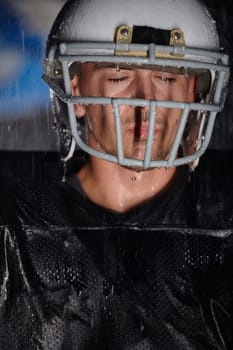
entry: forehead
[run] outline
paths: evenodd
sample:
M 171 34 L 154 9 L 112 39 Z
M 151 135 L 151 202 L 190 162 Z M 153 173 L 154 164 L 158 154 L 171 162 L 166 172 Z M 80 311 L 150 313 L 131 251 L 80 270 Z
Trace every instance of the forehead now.
M 132 64 L 105 62 L 91 62 L 87 63 L 83 63 L 77 64 L 78 68 L 77 67 L 76 73 L 79 71 L 87 72 L 104 71 L 110 69 L 112 69 L 118 71 L 124 70 L 131 71 L 137 71 L 141 70 L 150 71 L 155 71 L 159 72 L 170 73 L 184 76 L 185 75 L 196 75 L 196 72 L 188 68 L 188 69 L 183 67 L 179 67 L 155 65 L 144 65 Z

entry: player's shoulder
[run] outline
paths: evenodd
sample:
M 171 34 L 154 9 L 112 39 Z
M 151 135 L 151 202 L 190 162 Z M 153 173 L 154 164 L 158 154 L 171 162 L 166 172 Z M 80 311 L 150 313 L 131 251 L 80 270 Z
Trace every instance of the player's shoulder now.
M 199 188 L 205 193 L 209 192 L 214 195 L 219 195 L 224 194 L 232 196 L 233 164 L 233 150 L 228 150 L 220 151 L 216 150 L 207 151 L 201 159 L 199 165 L 194 174 L 194 178 L 195 184 Z
M 1 206 L 0 212 L 0 216 L 3 222 L 7 222 L 11 224 L 15 221 L 18 215 L 23 209 L 27 207 L 32 209 L 37 202 L 37 208 L 34 210 L 40 212 L 39 207 L 46 202 L 45 195 L 53 182 L 60 176 L 59 158 L 57 153 L 49 152 L 22 152 L 0 151 L 0 201 L 5 204 Z
M 61 156 L 59 152 L 0 152 L 0 199 L 5 205 L 0 207 L 0 218 L 4 218 L 3 222 L 12 224 L 17 218 L 26 224 L 39 226 L 42 225 L 64 225 L 69 224 L 69 209 L 72 208 L 72 203 L 74 195 L 67 185 L 63 181 L 64 175 L 74 172 L 81 166 L 85 160 L 81 153 L 76 154 L 76 157 L 70 161 L 65 165 L 61 160 Z
M 60 170 L 58 166 L 59 162 L 59 153 L 57 152 L 21 151 L 0 151 L 0 178 L 2 182 L 9 179 L 8 183 L 13 185 L 17 183 L 17 181 L 24 177 L 26 182 L 28 180 L 33 181 L 36 179 L 41 180 L 45 177 L 50 178 L 56 176 Z
M 222 151 L 214 150 L 210 150 L 201 158 L 200 163 L 194 174 L 192 176 L 192 181 L 191 186 L 193 201 L 195 205 L 197 218 L 200 225 L 216 227 L 229 228 L 233 228 L 233 192 L 232 188 L 233 176 L 233 150 L 226 150 Z

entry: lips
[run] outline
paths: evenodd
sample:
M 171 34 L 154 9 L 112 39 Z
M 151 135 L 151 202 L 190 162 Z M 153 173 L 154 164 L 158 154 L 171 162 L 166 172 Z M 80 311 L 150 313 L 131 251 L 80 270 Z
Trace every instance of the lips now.
M 146 139 L 148 136 L 148 126 L 146 127 L 136 127 L 135 130 L 135 137 L 141 139 Z
M 143 140 L 148 138 L 149 126 L 148 124 L 142 124 L 140 125 L 136 125 L 128 127 L 127 130 L 129 133 L 133 134 L 135 138 Z M 162 129 L 157 126 L 154 131 L 154 135 L 159 133 L 161 130 Z

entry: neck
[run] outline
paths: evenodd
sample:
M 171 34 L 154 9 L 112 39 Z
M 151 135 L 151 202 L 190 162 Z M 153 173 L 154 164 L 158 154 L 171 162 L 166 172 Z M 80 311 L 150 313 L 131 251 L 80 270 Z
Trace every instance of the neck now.
M 165 168 L 157 169 L 158 168 L 138 172 L 123 167 L 91 156 L 89 160 L 84 166 L 77 175 L 81 185 L 87 195 L 92 201 L 101 206 L 122 213 L 126 212 L 130 210 L 162 192 L 169 184 L 175 173 L 175 168 L 163 169 Z

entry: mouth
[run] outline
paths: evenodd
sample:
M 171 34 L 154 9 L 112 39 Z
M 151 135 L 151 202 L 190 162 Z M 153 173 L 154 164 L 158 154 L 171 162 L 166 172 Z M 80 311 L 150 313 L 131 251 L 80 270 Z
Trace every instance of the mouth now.
M 127 127 L 126 130 L 129 133 L 133 135 L 135 139 L 140 140 L 146 140 L 148 137 L 149 129 L 149 125 L 147 124 L 142 124 L 140 125 L 132 125 Z M 154 131 L 154 136 L 156 136 L 160 134 L 162 130 L 162 127 L 157 125 L 156 124 Z

